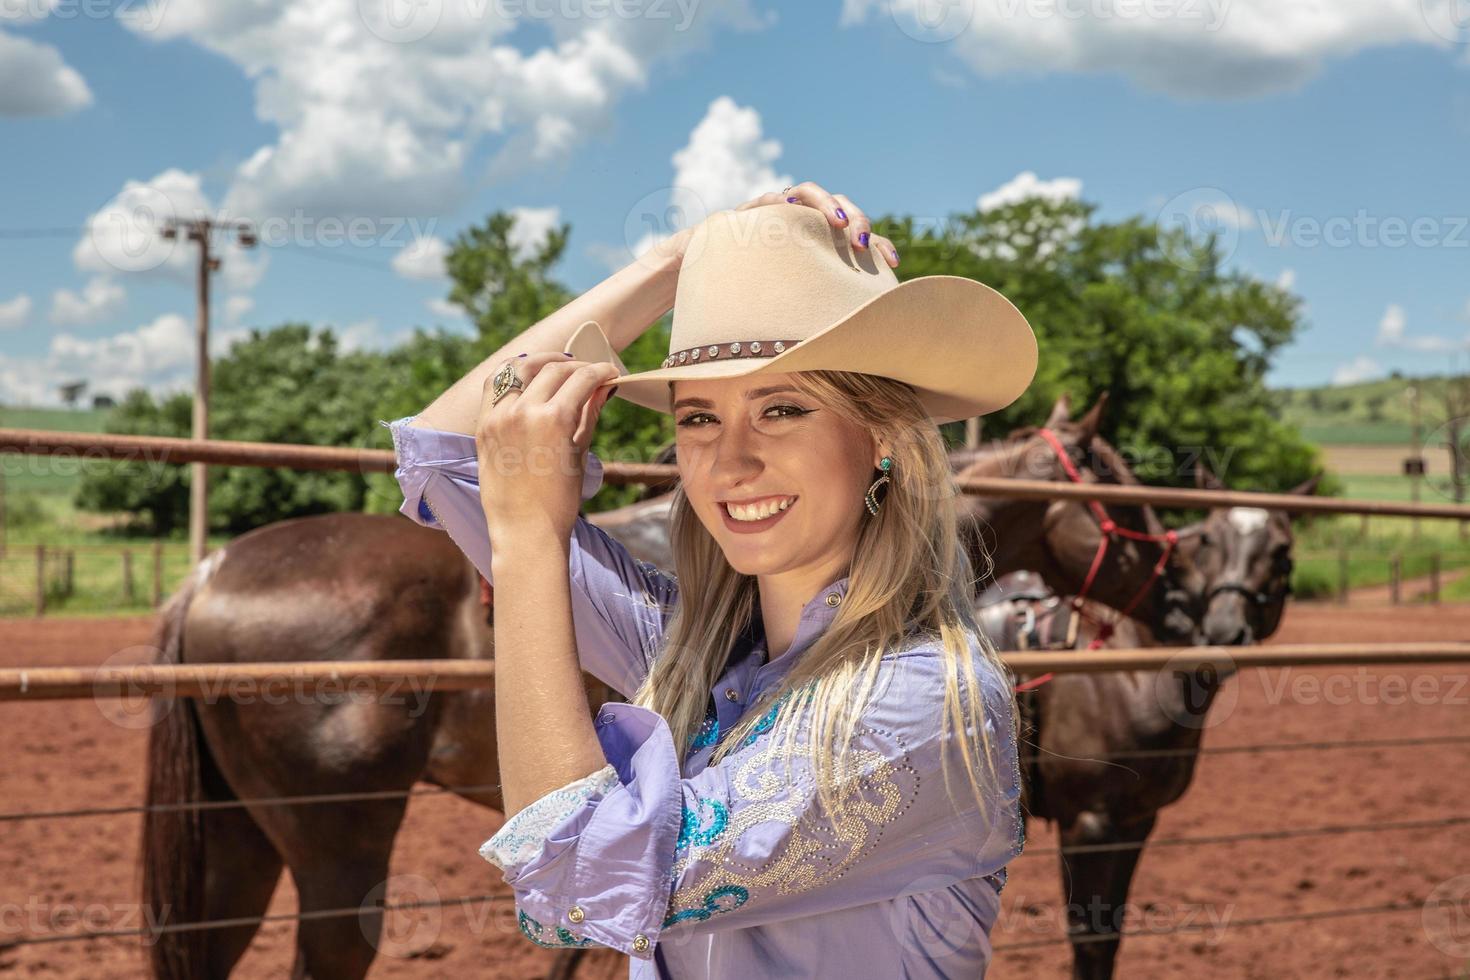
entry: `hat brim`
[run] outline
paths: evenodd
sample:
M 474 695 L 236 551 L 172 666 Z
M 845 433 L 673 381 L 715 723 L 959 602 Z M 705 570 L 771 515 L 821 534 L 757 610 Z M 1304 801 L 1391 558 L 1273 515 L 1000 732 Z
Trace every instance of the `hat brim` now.
M 624 375 L 606 383 L 618 385 L 616 396 L 658 412 L 672 413 L 671 381 L 819 370 L 843 370 L 895 378 L 913 386 L 927 412 L 939 424 L 995 412 L 1013 403 L 1028 388 L 1036 372 L 1038 349 L 1035 335 L 1023 315 L 1001 293 L 978 281 L 959 276 L 937 275 L 909 280 L 877 296 L 842 319 L 776 356 L 685 364 Z M 782 336 L 779 323 L 754 326 L 749 340 Z

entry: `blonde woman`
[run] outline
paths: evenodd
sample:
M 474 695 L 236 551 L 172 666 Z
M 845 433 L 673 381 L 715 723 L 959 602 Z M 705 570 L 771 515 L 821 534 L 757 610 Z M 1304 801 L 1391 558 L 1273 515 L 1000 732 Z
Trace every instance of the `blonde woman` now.
M 973 577 L 956 529 L 955 489 L 937 423 L 995 411 L 1017 398 L 1034 377 L 1037 343 L 1023 316 L 997 292 L 969 279 L 939 275 L 898 283 L 895 252 L 849 199 L 808 182 L 716 214 L 630 265 L 522 334 L 420 413 L 392 423 L 405 515 L 447 531 L 495 588 L 497 731 L 507 822 L 479 850 L 514 889 L 521 931 L 539 946 L 609 946 L 630 955 L 630 977 L 976 977 L 985 971 L 1007 863 L 1022 850 L 1014 701 L 1008 674 L 969 612 Z M 587 450 L 600 409 L 612 394 L 674 417 L 680 478 L 671 509 L 672 574 L 641 561 L 577 512 L 600 485 L 601 463 Z M 626 375 L 616 354 L 673 305 L 671 353 L 658 370 Z M 591 712 L 579 675 L 585 669 L 629 698 Z

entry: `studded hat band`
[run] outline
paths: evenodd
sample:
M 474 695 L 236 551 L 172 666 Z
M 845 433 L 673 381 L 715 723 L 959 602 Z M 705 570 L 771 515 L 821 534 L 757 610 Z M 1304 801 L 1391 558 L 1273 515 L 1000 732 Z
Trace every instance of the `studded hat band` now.
M 669 368 L 688 363 L 741 358 L 773 357 L 797 345 L 801 340 L 788 339 L 784 340 L 757 340 L 724 344 L 703 345 L 673 352 L 661 363 L 661 368 Z

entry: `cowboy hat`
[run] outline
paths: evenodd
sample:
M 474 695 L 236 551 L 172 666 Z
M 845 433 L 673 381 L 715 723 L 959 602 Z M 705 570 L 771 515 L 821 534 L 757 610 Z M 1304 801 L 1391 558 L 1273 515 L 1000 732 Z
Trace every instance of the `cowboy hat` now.
M 689 240 L 677 282 L 669 355 L 658 369 L 628 374 L 595 321 L 585 323 L 566 348 L 576 356 L 615 363 L 621 376 L 606 382 L 617 386 L 616 396 L 659 412 L 672 413 L 671 382 L 679 379 L 720 378 L 826 369 L 860 372 L 896 379 L 912 386 L 930 417 L 939 424 L 1002 410 L 1022 394 L 1034 377 L 1038 343 L 1026 319 L 1002 294 L 976 280 L 937 274 L 899 282 L 893 270 L 871 251 L 853 249 L 845 229 L 831 227 L 825 215 L 814 208 L 785 202 L 738 211 L 720 211 L 698 225 Z

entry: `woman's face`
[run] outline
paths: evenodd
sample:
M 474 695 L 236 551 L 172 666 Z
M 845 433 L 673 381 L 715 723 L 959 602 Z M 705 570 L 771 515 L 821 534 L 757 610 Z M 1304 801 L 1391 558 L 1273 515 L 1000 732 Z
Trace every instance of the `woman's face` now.
M 735 570 L 745 575 L 772 575 L 801 569 L 845 565 L 850 560 L 876 460 L 871 435 L 793 386 L 791 374 L 764 374 L 741 378 L 679 380 L 673 392 L 678 465 L 686 497 Z

